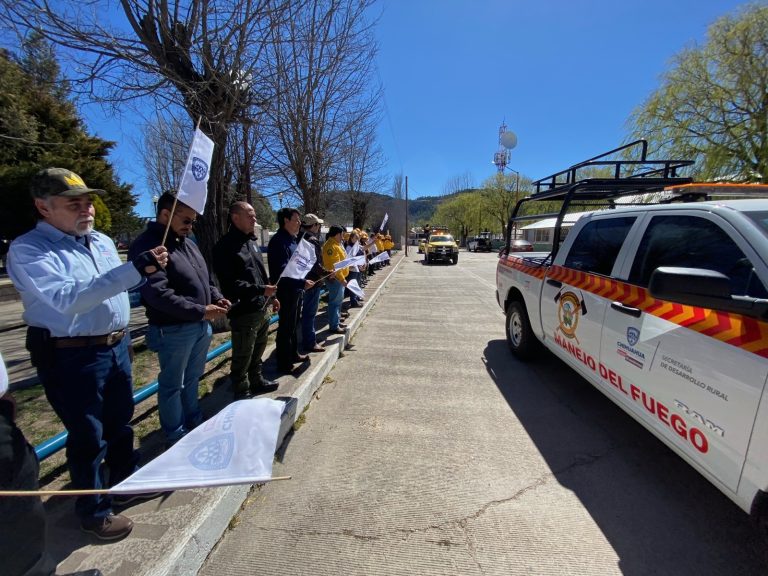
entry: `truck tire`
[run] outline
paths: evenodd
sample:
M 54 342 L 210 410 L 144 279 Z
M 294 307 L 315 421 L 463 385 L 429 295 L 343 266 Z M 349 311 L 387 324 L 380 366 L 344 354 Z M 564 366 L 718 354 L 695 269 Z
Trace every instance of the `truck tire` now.
M 506 333 L 508 345 L 512 353 L 519 359 L 524 361 L 532 359 L 535 355 L 538 349 L 538 341 L 533 333 L 528 316 L 527 312 L 523 303 L 519 301 L 513 301 L 507 306 L 506 317 Z
M 458 254 L 454 254 L 451 258 L 451 261 L 453 265 L 456 265 L 458 261 Z

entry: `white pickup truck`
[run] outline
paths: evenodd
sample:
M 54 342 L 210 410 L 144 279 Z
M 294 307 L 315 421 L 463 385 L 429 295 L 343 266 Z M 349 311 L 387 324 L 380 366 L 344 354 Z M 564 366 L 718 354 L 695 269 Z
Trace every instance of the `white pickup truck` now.
M 759 522 L 764 534 L 768 533 L 768 292 L 768 199 L 689 201 L 695 198 L 725 197 L 746 191 L 768 197 L 768 186 L 696 185 L 676 173 L 688 163 L 646 160 L 644 142 L 640 162 L 606 161 L 602 155 L 535 183 L 538 192 L 518 203 L 509 224 L 537 218 L 530 209 L 541 201 L 562 203 L 559 223 L 568 210 L 602 202 L 607 207 L 581 217 L 560 245 L 560 227 L 555 228 L 553 250 L 547 253 L 502 253 L 497 268 L 497 301 L 505 312 L 509 349 L 522 360 L 531 360 L 542 345 L 564 361 L 670 447 Z M 609 163 L 615 177 L 578 179 L 578 172 L 589 165 L 604 168 Z M 623 199 L 631 194 L 631 206 L 621 207 Z M 661 205 L 643 204 L 650 199 L 661 200 Z

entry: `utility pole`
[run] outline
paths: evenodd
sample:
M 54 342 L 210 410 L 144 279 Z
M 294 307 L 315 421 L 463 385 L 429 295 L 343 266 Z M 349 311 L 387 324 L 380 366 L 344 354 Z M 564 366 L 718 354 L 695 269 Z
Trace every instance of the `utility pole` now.
M 405 179 L 405 256 L 408 257 L 408 246 L 410 233 L 408 223 L 408 177 L 406 174 Z

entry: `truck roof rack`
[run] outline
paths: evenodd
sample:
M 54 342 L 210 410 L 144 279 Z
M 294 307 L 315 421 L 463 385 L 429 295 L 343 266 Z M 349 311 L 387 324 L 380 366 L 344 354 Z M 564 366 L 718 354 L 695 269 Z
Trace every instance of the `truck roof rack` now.
M 571 166 L 567 169 L 533 182 L 537 192 L 531 195 L 532 200 L 560 199 L 575 194 L 585 198 L 602 199 L 661 190 L 667 187 L 689 183 L 693 179 L 678 175 L 678 170 L 693 164 L 693 160 L 647 159 L 647 140 L 637 140 Z M 620 152 L 639 149 L 639 159 L 634 160 L 624 159 L 617 160 L 608 158 Z M 612 174 L 598 177 L 579 178 L 579 172 L 589 168 L 598 169 Z
M 673 190 L 692 183 L 692 177 L 679 175 L 680 170 L 694 164 L 694 160 L 652 159 L 647 158 L 648 145 L 646 140 L 637 140 L 573 165 L 566 169 L 534 182 L 535 192 L 530 196 L 519 200 L 514 209 L 507 228 L 507 245 L 509 245 L 513 224 L 520 221 L 557 217 L 551 257 L 554 258 L 559 246 L 560 234 L 563 218 L 570 208 L 611 208 L 617 205 L 632 205 L 631 199 L 618 203 L 614 201 L 620 197 L 638 196 L 638 203 L 649 203 L 646 195 L 667 190 Z M 532 202 L 557 201 L 562 203 L 559 211 L 551 213 L 552 205 L 548 206 L 548 214 L 522 214 L 521 209 Z M 705 191 L 685 190 L 684 194 L 697 197 L 707 196 Z M 622 159 L 614 159 L 618 153 L 622 153 Z M 634 155 L 638 159 L 624 159 Z M 600 176 L 592 176 L 597 172 Z

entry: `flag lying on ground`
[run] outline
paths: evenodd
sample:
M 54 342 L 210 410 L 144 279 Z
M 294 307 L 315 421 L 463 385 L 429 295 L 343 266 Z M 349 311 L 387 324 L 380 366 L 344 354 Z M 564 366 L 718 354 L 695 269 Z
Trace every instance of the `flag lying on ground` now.
M 376 263 L 385 261 L 390 259 L 389 255 L 386 251 L 382 251 L 378 256 L 376 256 L 369 261 L 369 264 L 374 264 Z
M 209 138 L 198 128 L 195 132 L 185 169 L 177 195 L 178 200 L 189 206 L 199 214 L 203 215 L 207 197 L 207 183 L 209 179 L 211 162 L 214 146 L 213 141 Z
M 304 279 L 312 268 L 316 260 L 316 254 L 313 246 L 306 240 L 302 238 L 296 248 L 280 277 L 287 277 L 297 279 Z
M 229 405 L 215 416 L 190 432 L 169 449 L 122 482 L 110 489 L 109 494 L 141 493 L 200 487 L 255 483 L 269 480 L 272 476 L 272 466 L 280 424 L 280 418 L 285 406 L 284 402 L 265 398 L 238 401 Z
M 356 279 L 352 279 L 347 283 L 346 288 L 350 290 L 354 294 L 360 298 L 364 298 L 365 297 L 364 293 L 362 289 L 359 285 Z
M 379 230 L 380 233 L 383 233 L 385 229 L 385 227 L 388 221 L 388 213 L 385 213 L 380 227 Z

